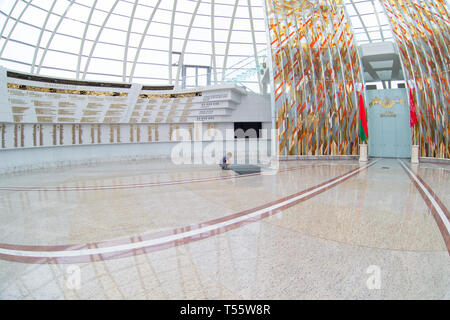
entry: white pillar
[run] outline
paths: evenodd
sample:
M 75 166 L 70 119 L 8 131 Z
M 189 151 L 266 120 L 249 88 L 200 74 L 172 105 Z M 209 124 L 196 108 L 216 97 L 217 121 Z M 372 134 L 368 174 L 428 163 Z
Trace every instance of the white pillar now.
M 368 145 L 366 144 L 360 144 L 360 157 L 359 161 L 362 162 L 367 162 L 368 160 Z
M 417 145 L 412 145 L 411 156 L 411 163 L 415 163 L 415 164 L 419 163 L 419 146 Z

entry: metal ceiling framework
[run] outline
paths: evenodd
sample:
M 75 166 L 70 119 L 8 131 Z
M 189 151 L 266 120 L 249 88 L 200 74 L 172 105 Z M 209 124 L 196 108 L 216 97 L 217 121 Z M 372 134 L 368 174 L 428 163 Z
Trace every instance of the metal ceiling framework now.
M 383 7 L 379 0 L 344 0 L 344 2 L 347 14 L 351 22 L 356 40 L 358 44 L 389 41 L 393 42 L 393 37 L 391 27 L 383 9 Z
M 241 84 L 251 88 L 255 91 L 261 91 L 259 67 L 265 59 L 266 42 L 263 0 L 170 0 L 120 0 L 108 1 L 109 6 L 97 0 L 52 0 L 44 8 L 42 2 L 30 0 L 0 1 L 0 21 L 2 25 L 0 41 L 0 63 L 11 69 L 40 75 L 54 75 L 58 73 L 63 77 L 84 80 L 99 80 L 103 78 L 119 82 L 138 82 L 148 84 L 179 84 L 182 65 L 188 57 L 194 56 L 211 69 L 213 84 L 230 82 L 228 74 L 233 74 L 233 79 L 240 79 Z M 393 40 L 390 27 L 379 0 L 344 0 L 347 14 L 352 23 L 356 41 L 360 44 Z M 69 63 L 56 66 L 48 53 L 76 59 L 73 68 Z M 83 26 L 79 36 L 67 33 L 61 25 L 65 23 L 75 23 Z M 116 58 L 99 54 L 99 46 L 116 47 Z M 63 47 L 54 45 L 58 37 L 75 40 L 76 45 Z M 39 11 L 45 18 L 32 20 L 24 19 L 28 10 Z M 122 42 L 118 36 L 115 42 L 103 37 L 104 33 L 124 34 Z M 94 60 L 112 64 L 105 71 L 96 69 Z M 26 40 L 23 30 L 36 30 L 36 36 Z M 151 61 L 147 58 L 153 54 L 167 57 L 164 61 Z M 22 52 L 13 52 L 14 47 L 34 52 L 29 58 Z M 172 53 L 180 53 L 179 64 L 173 64 Z M 122 26 L 114 25 L 114 20 L 126 21 Z M 81 10 L 87 14 L 75 16 L 74 11 Z M 152 68 L 167 71 L 151 73 Z M 139 13 L 144 10 L 149 13 L 145 17 Z M 241 46 L 248 47 L 247 52 L 241 50 Z M 150 70 L 148 75 L 143 75 L 143 70 Z M 239 61 L 247 61 L 243 68 Z M 114 73 L 113 65 L 120 65 Z M 208 34 L 204 38 L 197 34 Z M 129 15 L 123 13 L 125 7 Z M 241 71 L 242 76 L 235 77 Z M 161 46 L 155 43 L 160 40 Z M 249 64 L 249 58 L 254 60 Z

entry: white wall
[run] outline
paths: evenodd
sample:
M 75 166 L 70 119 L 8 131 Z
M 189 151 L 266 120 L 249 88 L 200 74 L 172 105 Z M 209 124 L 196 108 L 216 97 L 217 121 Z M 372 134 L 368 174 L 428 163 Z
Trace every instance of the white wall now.
M 233 140 L 224 141 L 168 142 L 134 143 L 87 145 L 61 146 L 33 148 L 20 148 L 4 150 L 0 151 L 0 174 L 20 172 L 32 170 L 68 166 L 119 161 L 125 161 L 147 159 L 167 159 L 171 161 L 172 152 L 177 145 L 179 149 L 183 146 L 190 151 L 190 163 L 185 164 L 204 164 L 216 165 L 225 152 L 231 151 L 236 158 L 244 159 L 244 163 L 248 163 L 250 157 L 259 161 L 266 161 L 265 157 L 270 155 L 270 140 L 265 140 L 261 139 L 251 142 L 247 139 L 237 140 Z M 216 149 L 217 153 L 212 155 L 217 158 L 211 163 L 205 162 L 207 151 L 212 149 L 212 143 L 217 143 Z M 257 150 L 250 150 L 251 144 L 254 148 L 256 145 Z

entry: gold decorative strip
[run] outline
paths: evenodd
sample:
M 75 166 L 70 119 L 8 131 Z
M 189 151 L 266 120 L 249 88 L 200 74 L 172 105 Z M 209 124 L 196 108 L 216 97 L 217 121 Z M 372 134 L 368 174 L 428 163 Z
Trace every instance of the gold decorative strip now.
M 56 143 L 57 139 L 57 134 L 56 132 L 57 128 L 55 124 L 53 126 L 52 138 L 53 136 L 53 145 L 54 145 L 58 144 Z
M 82 126 L 78 125 L 78 128 L 79 132 L 78 130 L 79 138 L 79 144 L 82 144 L 83 143 L 82 136 L 83 131 L 82 130 Z
M 192 93 L 181 93 L 175 94 L 177 93 L 165 94 L 141 94 L 140 93 L 139 98 L 151 98 L 162 99 L 160 98 L 167 99 L 176 99 L 189 97 L 202 96 L 202 93 L 200 92 L 194 92 Z
M 24 136 L 25 138 L 24 131 L 24 127 L 22 124 L 20 132 L 21 134 L 21 147 L 24 147 Z
M 43 146 L 44 142 L 43 144 L 43 130 L 42 125 L 38 125 L 39 131 L 39 140 L 40 146 Z
M 110 140 L 109 138 L 110 143 L 114 143 L 114 126 L 112 125 L 109 126 L 110 130 Z
M 152 140 L 152 125 L 149 124 L 147 128 L 148 128 L 148 142 L 151 142 Z
M 94 125 L 91 125 L 91 144 L 94 144 L 95 140 L 95 130 Z
M 36 140 L 37 136 L 36 138 L 37 132 L 37 125 L 33 125 L 33 146 L 36 146 L 37 144 L 37 138 Z
M 57 125 L 59 126 L 60 136 L 59 135 L 60 141 L 60 145 L 63 145 L 64 143 L 64 138 L 63 140 L 64 132 L 64 126 L 62 125 Z
M 99 123 L 97 126 L 97 143 L 99 143 L 100 145 L 101 141 L 101 126 Z
M 129 95 L 125 92 L 113 92 L 93 91 L 77 90 L 69 89 L 65 89 L 51 88 L 32 86 L 9 83 L 7 85 L 8 88 L 13 89 L 24 90 L 38 92 L 58 93 L 67 94 L 85 95 L 98 96 L 117 96 L 124 97 Z
M 5 141 L 6 127 L 4 123 L 1 127 L 2 138 L 1 142 L 2 144 L 2 148 L 5 148 L 6 146 Z

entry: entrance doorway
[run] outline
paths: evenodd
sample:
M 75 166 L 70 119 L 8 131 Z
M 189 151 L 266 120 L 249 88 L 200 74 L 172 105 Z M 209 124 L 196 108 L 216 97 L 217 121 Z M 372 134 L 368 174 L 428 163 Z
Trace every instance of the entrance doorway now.
M 368 90 L 366 94 L 369 136 L 369 156 L 376 157 L 401 158 L 410 158 L 411 154 L 411 136 L 409 106 L 405 89 L 386 89 L 382 90 Z

